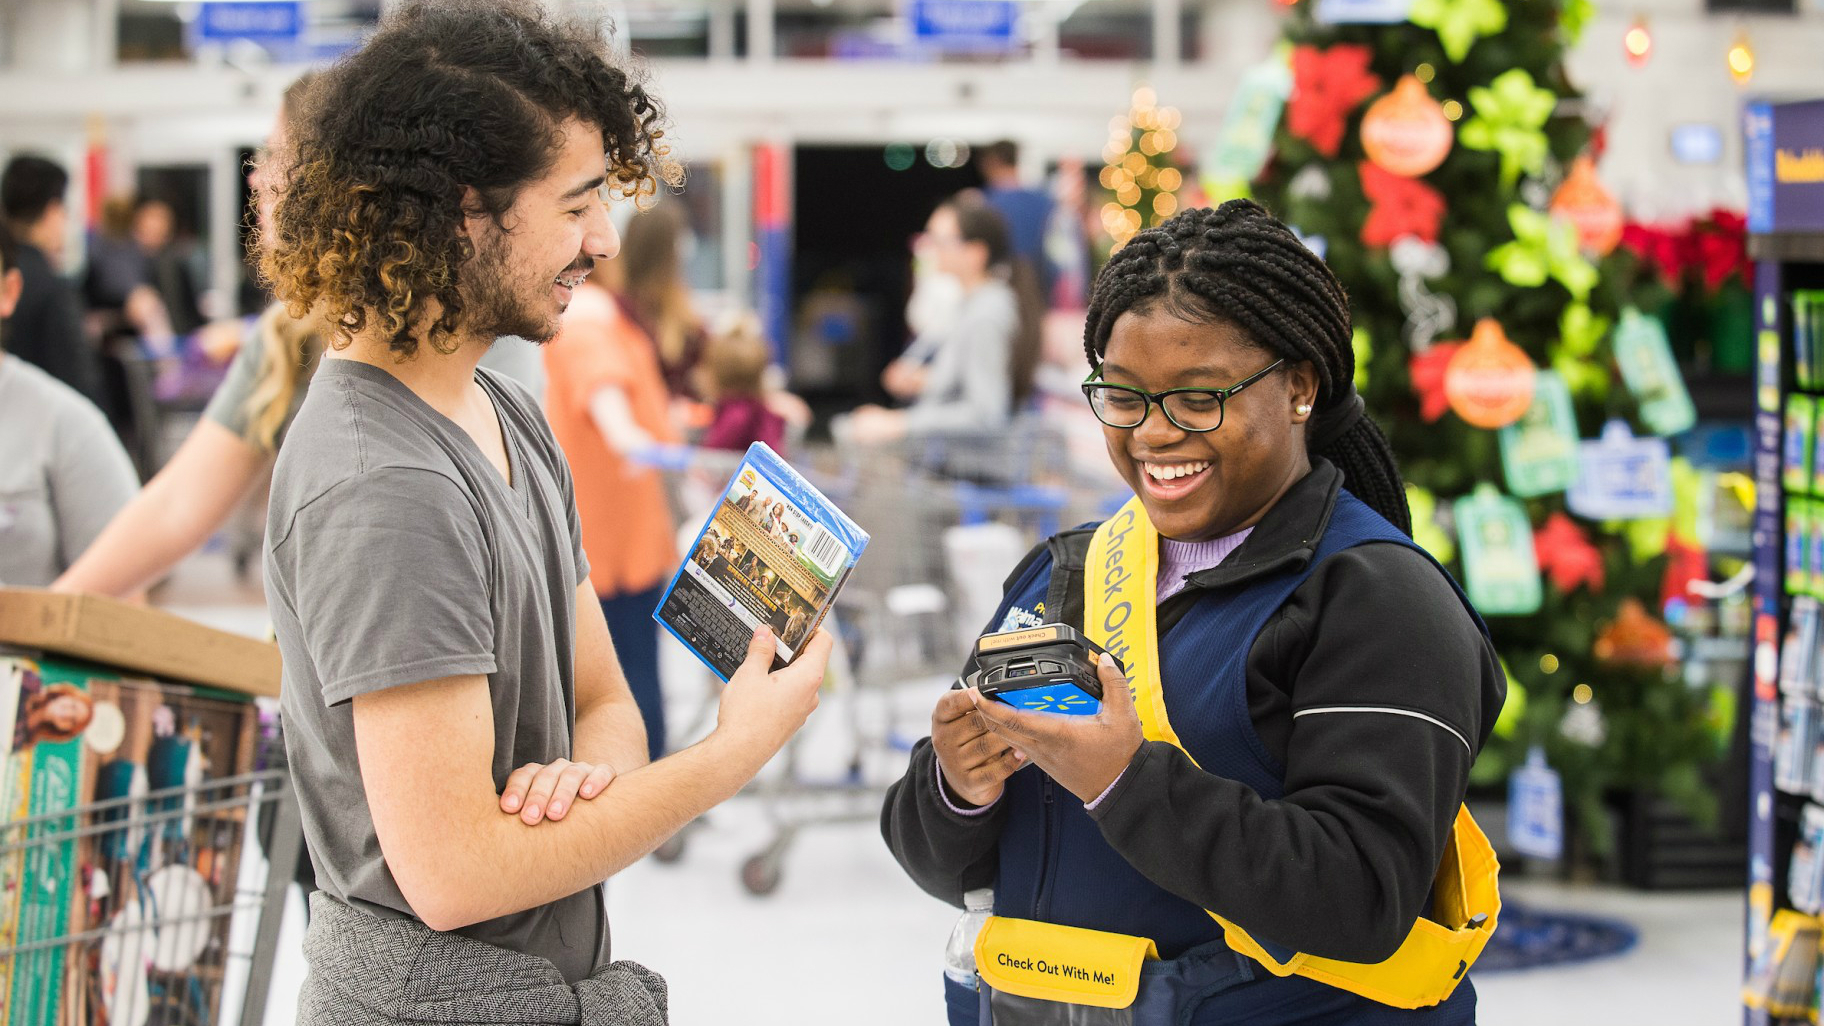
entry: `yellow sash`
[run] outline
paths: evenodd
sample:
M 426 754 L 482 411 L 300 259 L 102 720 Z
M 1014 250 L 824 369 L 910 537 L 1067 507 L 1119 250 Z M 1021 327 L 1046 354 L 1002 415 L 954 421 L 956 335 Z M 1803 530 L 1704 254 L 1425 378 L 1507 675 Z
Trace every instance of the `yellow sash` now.
M 1240 927 L 1212 913 L 1231 948 L 1258 961 L 1276 976 L 1301 975 L 1397 1008 L 1419 1008 L 1437 1004 L 1449 997 L 1492 935 L 1500 909 L 1497 860 L 1491 846 L 1465 807 L 1459 810 L 1434 883 L 1432 918 L 1418 918 L 1400 949 L 1388 960 L 1374 964 L 1352 963 L 1299 953 L 1280 963 Z M 1085 634 L 1124 662 L 1145 736 L 1184 749 L 1168 720 L 1160 674 L 1155 602 L 1159 543 L 1157 534 L 1137 497 L 1095 531 L 1085 567 Z

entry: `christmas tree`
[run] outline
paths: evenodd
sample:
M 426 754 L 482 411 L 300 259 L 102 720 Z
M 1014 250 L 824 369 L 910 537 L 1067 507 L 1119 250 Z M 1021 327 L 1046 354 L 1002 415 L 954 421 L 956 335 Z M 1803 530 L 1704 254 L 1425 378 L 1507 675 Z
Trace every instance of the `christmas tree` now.
M 1182 114 L 1173 107 L 1159 107 L 1155 91 L 1143 85 L 1134 94 L 1132 107 L 1126 115 L 1111 119 L 1110 136 L 1103 153 L 1105 163 L 1098 180 L 1110 197 L 1100 210 L 1101 224 L 1114 244 L 1122 245 L 1143 228 L 1161 224 L 1179 210 L 1178 192 L 1185 179 L 1173 159 Z
M 1676 675 L 1671 635 L 1659 618 L 1669 565 L 1691 548 L 1672 527 L 1670 493 L 1691 477 L 1659 437 L 1690 427 L 1689 400 L 1654 322 L 1626 308 L 1637 269 L 1620 241 L 1621 210 L 1597 177 L 1592 124 L 1562 60 L 1593 11 L 1590 0 L 1411 0 L 1406 20 L 1337 25 L 1315 16 L 1372 5 L 1302 0 L 1288 14 L 1284 51 L 1244 81 L 1219 143 L 1202 159 L 1203 184 L 1212 201 L 1250 192 L 1322 253 L 1350 293 L 1357 334 L 1358 388 L 1392 442 L 1411 490 L 1416 538 L 1452 569 L 1483 613 L 1511 678 L 1509 704 L 1475 771 L 1479 782 L 1497 783 L 1536 746 L 1562 775 L 1571 822 L 1599 852 L 1606 840 L 1604 797 L 1620 790 L 1651 791 L 1679 801 L 1702 818 L 1714 804 L 1701 772 L 1719 753 L 1719 727 L 1709 694 L 1691 691 Z M 1621 494 L 1602 467 L 1626 469 L 1644 494 Z

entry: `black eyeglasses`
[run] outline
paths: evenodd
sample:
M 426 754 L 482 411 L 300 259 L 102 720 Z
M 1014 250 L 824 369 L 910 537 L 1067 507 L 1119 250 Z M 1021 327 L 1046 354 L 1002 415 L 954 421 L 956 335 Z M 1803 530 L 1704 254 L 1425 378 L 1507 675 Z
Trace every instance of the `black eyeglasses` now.
M 1229 388 L 1213 389 L 1190 387 L 1175 388 L 1153 393 L 1134 387 L 1095 380 L 1102 372 L 1098 365 L 1081 386 L 1093 412 L 1103 424 L 1119 429 L 1137 428 L 1144 422 L 1154 404 L 1160 407 L 1171 424 L 1187 432 L 1206 433 L 1218 429 L 1222 424 L 1227 400 L 1287 362 L 1282 358 Z

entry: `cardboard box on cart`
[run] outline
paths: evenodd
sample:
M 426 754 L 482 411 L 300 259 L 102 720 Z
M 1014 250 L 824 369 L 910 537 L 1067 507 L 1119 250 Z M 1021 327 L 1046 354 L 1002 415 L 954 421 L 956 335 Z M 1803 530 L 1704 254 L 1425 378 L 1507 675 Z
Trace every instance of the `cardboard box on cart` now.
M 240 775 L 252 770 L 259 718 L 251 697 L 278 695 L 279 656 L 275 645 L 205 627 L 164 612 L 93 596 L 58 595 L 30 589 L 0 588 L 0 732 L 7 756 L 0 784 L 0 819 L 8 821 L 72 811 L 91 802 Z M 0 950 L 124 923 L 156 903 L 147 900 L 162 878 L 168 892 L 234 894 L 247 808 L 198 817 L 189 794 L 144 806 L 149 814 L 171 813 L 162 821 L 75 840 L 34 840 L 70 826 L 74 817 L 0 834 L 1 840 L 24 847 L 0 856 Z M 194 948 L 226 944 L 227 917 L 172 934 L 149 934 L 144 944 L 115 945 L 114 958 L 73 959 L 65 946 L 38 948 L 0 961 L 0 1020 L 19 1026 L 50 1026 L 95 1021 L 108 1004 L 144 1000 L 147 961 L 165 970 Z

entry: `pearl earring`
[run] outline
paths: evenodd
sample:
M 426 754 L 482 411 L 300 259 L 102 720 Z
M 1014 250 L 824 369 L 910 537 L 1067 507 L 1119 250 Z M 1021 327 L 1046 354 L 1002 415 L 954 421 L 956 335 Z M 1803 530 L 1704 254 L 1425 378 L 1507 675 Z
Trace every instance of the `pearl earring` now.
M 1312 410 L 1312 406 L 1307 403 L 1302 403 L 1295 406 L 1295 412 L 1300 416 L 1306 416 L 1310 414 Z

